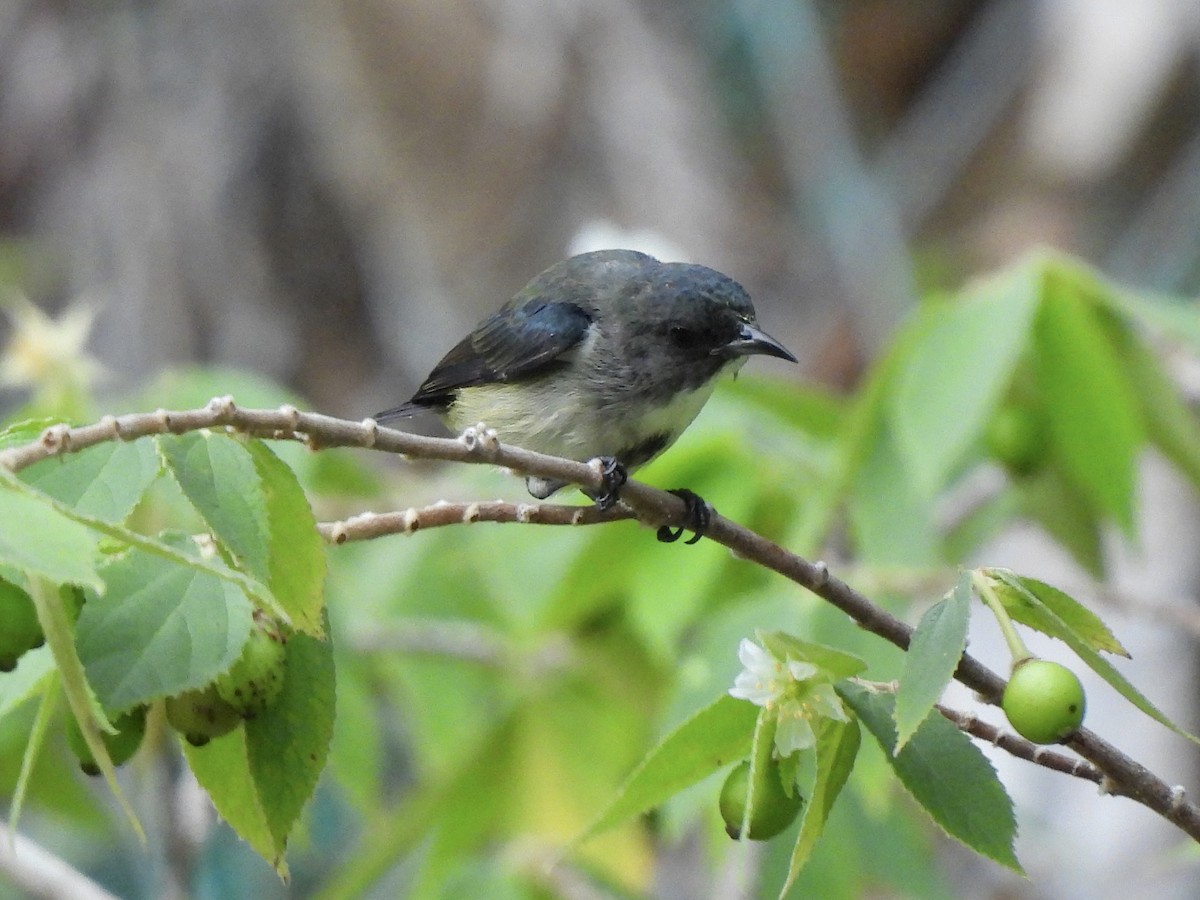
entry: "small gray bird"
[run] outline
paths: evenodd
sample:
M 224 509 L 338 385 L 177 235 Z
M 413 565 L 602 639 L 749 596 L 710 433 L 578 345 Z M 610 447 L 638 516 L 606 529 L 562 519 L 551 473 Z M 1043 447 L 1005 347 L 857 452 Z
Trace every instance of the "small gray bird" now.
M 592 497 L 603 508 L 611 506 L 628 473 L 654 459 L 680 436 L 710 397 L 718 375 L 735 373 L 750 355 L 762 354 L 796 362 L 795 356 L 757 326 L 754 307 L 745 290 L 729 277 L 701 265 L 661 262 L 646 254 L 628 250 L 604 250 L 577 255 L 545 270 L 445 355 L 409 401 L 373 417 L 382 423 L 432 409 L 456 432 L 481 422 L 496 430 L 501 440 L 529 450 L 582 461 L 599 457 L 605 461 L 606 488 Z M 529 476 L 526 487 L 535 498 L 545 499 L 565 483 Z M 699 498 L 687 491 L 679 492 L 690 505 Z

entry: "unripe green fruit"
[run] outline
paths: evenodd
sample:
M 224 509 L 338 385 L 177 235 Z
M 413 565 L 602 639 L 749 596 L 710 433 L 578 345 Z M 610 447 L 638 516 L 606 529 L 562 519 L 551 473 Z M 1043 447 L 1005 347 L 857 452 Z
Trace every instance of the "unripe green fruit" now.
M 246 718 L 252 718 L 274 703 L 282 691 L 286 672 L 286 639 L 274 624 L 256 617 L 255 623 L 238 659 L 227 673 L 217 677 L 215 684 L 218 695 Z
M 1049 744 L 1058 742 L 1074 733 L 1080 726 L 1084 718 L 1086 706 L 1084 690 L 1079 680 L 1071 670 L 1055 662 L 1030 658 L 1020 662 L 1015 666 L 1002 698 L 1002 707 L 1010 723 L 1017 733 L 1034 743 Z
M 1010 471 L 1020 475 L 1031 475 L 1043 461 L 1047 447 L 1047 436 L 1044 424 L 1035 412 L 1025 407 L 1009 405 L 998 409 L 989 421 L 985 431 L 984 442 L 991 456 L 1001 463 Z
M 129 711 L 111 722 L 118 732 L 114 734 L 102 733 L 102 739 L 115 766 L 119 766 L 131 758 L 140 746 L 145 733 L 147 707 L 141 706 Z M 100 776 L 100 770 L 90 749 L 84 739 L 77 721 L 72 716 L 67 723 L 67 739 L 69 747 L 79 760 L 81 770 L 90 776 Z
M 747 837 L 753 840 L 767 840 L 780 834 L 794 821 L 805 800 L 795 787 L 790 798 L 784 791 L 778 763 L 773 760 L 766 765 L 756 781 Z M 740 836 L 750 785 L 750 763 L 748 759 L 735 767 L 728 775 L 720 795 L 719 806 L 727 834 L 735 840 Z
M 213 738 L 220 737 L 234 730 L 243 721 L 240 713 L 218 696 L 215 684 L 199 690 L 188 691 L 167 699 L 165 706 L 167 720 L 174 729 L 182 734 L 189 743 L 196 747 L 203 747 Z
M 23 589 L 7 581 L 0 581 L 0 672 L 13 671 L 22 654 L 42 644 L 44 637 L 32 599 Z

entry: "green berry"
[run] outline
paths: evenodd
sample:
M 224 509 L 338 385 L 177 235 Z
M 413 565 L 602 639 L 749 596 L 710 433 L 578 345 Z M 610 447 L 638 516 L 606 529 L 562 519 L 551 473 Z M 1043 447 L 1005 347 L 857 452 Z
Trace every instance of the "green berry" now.
M 275 702 L 282 690 L 286 673 L 286 639 L 276 625 L 268 620 L 256 617 L 255 623 L 239 657 L 229 671 L 216 679 L 215 684 L 218 695 L 246 718 L 252 718 Z
M 168 723 L 195 747 L 202 747 L 214 738 L 222 736 L 234 730 L 242 721 L 242 715 L 220 697 L 214 684 L 198 690 L 188 691 L 167 699 L 165 706 Z
M 1030 658 L 1020 662 L 1015 666 L 1002 698 L 1002 707 L 1010 723 L 1017 733 L 1034 743 L 1049 744 L 1058 742 L 1071 735 L 1080 727 L 1085 715 L 1086 700 L 1083 688 L 1079 680 L 1071 670 L 1055 662 Z
M 44 637 L 32 599 L 27 592 L 12 583 L 0 580 L 0 672 L 12 671 L 23 654 L 44 642 Z
M 139 706 L 114 719 L 112 723 L 117 730 L 115 734 L 103 733 L 102 738 L 114 765 L 119 766 L 131 758 L 140 746 L 145 733 L 146 707 Z M 69 747 L 79 760 L 81 770 L 91 776 L 99 776 L 100 770 L 90 749 L 84 739 L 77 721 L 72 716 L 67 723 L 67 739 Z
M 805 800 L 794 786 L 790 797 L 785 791 L 778 764 L 773 759 L 763 769 L 756 780 L 753 799 L 754 805 L 749 821 L 748 837 L 753 840 L 767 840 L 780 834 L 794 821 Z M 720 795 L 719 806 L 727 834 L 735 840 L 740 836 L 750 785 L 750 763 L 748 759 L 735 767 L 727 777 Z

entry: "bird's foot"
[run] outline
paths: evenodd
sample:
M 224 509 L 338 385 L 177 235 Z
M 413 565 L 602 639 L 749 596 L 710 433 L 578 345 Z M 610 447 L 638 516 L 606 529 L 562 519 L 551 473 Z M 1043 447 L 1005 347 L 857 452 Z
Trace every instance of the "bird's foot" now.
M 685 525 L 675 528 L 665 525 L 659 527 L 656 534 L 658 541 L 668 543 L 678 541 L 685 531 L 693 531 L 693 536 L 684 543 L 689 545 L 697 543 L 707 530 L 715 513 L 713 507 L 693 491 L 686 489 L 675 489 L 667 492 L 685 501 L 686 506 Z
M 620 490 L 628 480 L 627 468 L 614 457 L 604 456 L 592 461 L 598 464 L 602 482 L 600 490 L 593 494 L 589 492 L 596 504 L 597 508 L 603 511 L 611 508 L 618 501 Z

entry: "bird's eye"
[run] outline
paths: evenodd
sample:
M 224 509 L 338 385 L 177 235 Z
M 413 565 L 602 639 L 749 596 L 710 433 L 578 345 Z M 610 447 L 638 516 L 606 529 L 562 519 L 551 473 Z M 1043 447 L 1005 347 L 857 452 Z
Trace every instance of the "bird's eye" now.
M 673 344 L 682 349 L 686 349 L 693 348 L 699 345 L 704 341 L 705 337 L 703 333 L 697 330 L 678 325 L 670 327 L 668 334 Z

